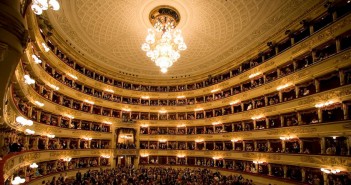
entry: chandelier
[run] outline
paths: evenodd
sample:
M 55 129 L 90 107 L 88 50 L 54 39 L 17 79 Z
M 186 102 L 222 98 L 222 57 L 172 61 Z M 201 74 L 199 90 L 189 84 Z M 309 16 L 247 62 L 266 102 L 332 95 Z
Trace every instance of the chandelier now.
M 146 52 L 146 54 L 155 64 L 161 68 L 161 73 L 166 73 L 171 66 L 180 58 L 180 51 L 183 51 L 187 49 L 187 47 L 185 43 L 180 30 L 174 28 L 179 24 L 180 18 L 178 11 L 172 7 L 168 6 L 159 6 L 152 10 L 149 16 L 149 20 L 153 26 L 153 28 L 148 29 L 148 34 L 145 40 L 146 42 L 142 44 L 141 49 Z
M 35 14 L 40 15 L 42 14 L 43 10 L 48 10 L 48 8 L 50 8 L 56 11 L 60 9 L 60 6 L 58 1 L 56 0 L 33 0 L 33 2 L 31 8 Z

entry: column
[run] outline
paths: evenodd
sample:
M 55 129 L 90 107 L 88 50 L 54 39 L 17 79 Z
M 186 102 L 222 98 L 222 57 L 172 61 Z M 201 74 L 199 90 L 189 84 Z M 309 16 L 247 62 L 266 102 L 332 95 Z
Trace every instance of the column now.
M 299 98 L 299 87 L 297 86 L 295 86 L 295 92 L 296 98 Z
M 351 136 L 348 136 L 346 141 L 347 147 L 347 155 L 350 155 L 351 151 L 350 152 L 351 144 Z
M 258 151 L 257 146 L 257 141 L 254 141 L 254 151 Z M 256 169 L 258 169 L 257 167 Z
M 343 70 L 339 70 L 339 71 L 340 85 L 343 86 L 341 85 L 345 85 L 345 75 Z
M 323 120 L 322 109 L 320 108 L 319 107 L 317 111 L 318 117 L 319 122 L 323 122 Z
M 304 151 L 304 142 L 301 140 L 299 140 L 300 149 L 300 153 L 303 153 Z
M 256 126 L 256 120 L 253 120 L 253 128 L 255 131 L 257 127 Z
M 286 165 L 283 166 L 284 174 L 284 178 L 287 178 L 287 171 L 288 169 Z
M 242 141 L 242 145 L 243 147 L 242 151 L 245 151 L 245 141 Z
M 306 173 L 305 168 L 301 168 L 301 170 L 302 182 L 305 182 L 306 180 Z
M 269 129 L 270 127 L 269 120 L 266 116 L 265 120 L 266 124 L 266 129 Z
M 279 91 L 278 94 L 279 98 L 279 102 L 283 102 L 283 96 L 282 91 Z
M 342 106 L 344 116 L 344 120 L 348 120 L 349 118 L 349 109 L 347 104 L 345 103 L 343 103 Z
M 286 144 L 285 140 L 283 140 L 281 141 L 282 147 L 282 151 L 286 152 L 285 151 L 286 147 L 285 143 Z
M 325 146 L 325 137 L 321 137 L 323 138 L 320 138 L 321 150 L 321 154 L 325 154 L 326 149 Z
M 341 50 L 340 39 L 338 38 L 337 37 L 335 41 L 336 45 L 336 51 L 338 54 Z
M 297 112 L 297 115 L 298 125 L 302 125 L 303 124 L 302 120 L 302 116 L 300 112 Z
M 272 176 L 272 169 L 271 164 L 266 165 L 268 166 L 268 175 L 271 176 Z
M 284 122 L 285 120 L 283 115 L 280 115 L 280 119 L 281 127 L 284 127 Z
M 320 90 L 320 82 L 316 79 L 314 79 L 314 80 L 316 91 L 317 94 Z
M 324 173 L 323 172 L 323 177 L 324 185 L 329 185 L 328 180 L 328 174 Z

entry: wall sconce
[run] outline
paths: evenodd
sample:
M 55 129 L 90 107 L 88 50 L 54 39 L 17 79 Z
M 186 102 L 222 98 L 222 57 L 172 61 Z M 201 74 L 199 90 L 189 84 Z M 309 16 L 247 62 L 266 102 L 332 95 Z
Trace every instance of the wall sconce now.
M 252 120 L 256 120 L 259 119 L 264 118 L 264 115 L 259 115 L 257 116 L 251 117 Z
M 55 138 L 55 135 L 51 134 L 47 134 L 47 137 L 50 138 Z
M 142 154 L 139 156 L 144 157 L 148 157 L 150 155 L 148 154 Z
M 150 126 L 146 124 L 142 124 L 141 126 L 142 128 L 146 128 Z
M 185 158 L 185 155 L 177 155 L 178 158 Z
M 105 121 L 104 123 L 110 125 L 112 125 L 112 122 Z
M 279 138 L 282 140 L 290 140 L 295 138 L 297 137 L 289 136 L 283 136 Z
M 33 80 L 29 75 L 24 75 L 24 82 L 29 85 L 36 83 L 35 82 L 34 78 Z
M 43 107 L 44 105 L 45 104 L 38 101 L 33 102 L 40 107 Z
M 328 106 L 333 104 L 337 102 L 335 102 L 330 100 L 331 101 L 323 102 L 325 103 L 320 103 L 315 105 L 316 108 L 320 108 Z
M 45 51 L 46 52 L 50 51 L 50 48 L 44 43 L 42 43 L 42 45 Z
M 89 104 L 94 105 L 94 102 L 92 101 L 86 100 L 86 99 L 83 101 Z
M 198 108 L 194 109 L 194 111 L 201 111 L 205 109 L 202 108 Z
M 110 157 L 110 155 L 101 155 L 102 159 L 103 158 L 109 159 Z
M 71 119 L 74 119 L 74 116 L 67 114 L 65 116 Z
M 218 121 L 219 122 L 212 122 L 212 125 L 220 125 L 222 123 Z
M 128 112 L 130 112 L 132 110 L 128 108 L 124 108 L 121 110 Z
M 342 171 L 338 169 L 327 169 L 321 168 L 321 171 L 327 174 L 333 173 L 334 174 L 340 173 Z
M 232 139 L 231 142 L 236 142 L 240 140 L 237 139 Z
M 33 163 L 28 166 L 33 169 L 38 168 L 38 165 L 35 163 Z
M 183 94 L 182 96 L 177 96 L 177 99 L 181 99 L 186 98 Z
M 76 80 L 78 79 L 78 77 L 72 74 L 69 74 L 67 75 Z
M 236 100 L 231 102 L 230 101 L 230 105 L 235 105 L 241 103 L 241 101 L 240 100 Z
M 110 89 L 106 89 L 105 91 L 112 93 L 114 93 L 114 91 Z
M 286 83 L 288 84 L 282 85 L 277 87 L 277 91 L 279 91 L 288 87 L 292 85 L 291 83 Z
M 92 139 L 93 138 L 86 137 L 82 139 L 85 139 L 83 140 L 91 141 Z
M 160 139 L 159 141 L 160 143 L 164 143 L 168 141 L 164 139 Z
M 257 160 L 252 162 L 255 164 L 263 164 L 265 162 Z
M 58 91 L 59 89 L 60 88 L 52 84 L 47 85 L 52 88 L 54 90 Z
M 212 92 L 210 93 L 214 93 L 220 91 L 220 89 L 215 89 L 210 91 Z
M 11 184 L 16 185 L 21 184 L 25 182 L 25 179 L 18 176 L 17 176 L 12 180 Z
M 186 125 L 184 124 L 180 124 L 182 125 L 177 125 L 178 128 L 182 127 L 186 127 Z
M 19 117 L 16 117 L 16 122 L 20 124 L 22 126 L 32 126 L 33 125 L 33 121 L 31 120 L 25 119 L 25 118 L 21 116 L 17 116 Z
M 249 77 L 250 79 L 255 77 L 261 74 L 261 72 L 259 72 L 249 75 Z
M 222 157 L 214 156 L 213 159 L 216 160 L 222 159 Z
M 148 96 L 141 96 L 141 99 L 150 99 L 150 97 Z
M 159 113 L 162 114 L 168 113 L 167 112 L 167 110 L 159 110 Z
M 200 143 L 205 141 L 202 139 L 199 139 L 195 140 L 196 143 Z
M 61 159 L 66 162 L 70 162 L 72 158 L 68 157 Z
M 32 57 L 35 63 L 38 64 L 42 63 L 42 61 L 38 58 L 40 57 L 38 57 L 34 54 L 33 53 Z
M 25 132 L 27 135 L 31 135 L 35 134 L 35 131 L 28 129 L 26 129 Z

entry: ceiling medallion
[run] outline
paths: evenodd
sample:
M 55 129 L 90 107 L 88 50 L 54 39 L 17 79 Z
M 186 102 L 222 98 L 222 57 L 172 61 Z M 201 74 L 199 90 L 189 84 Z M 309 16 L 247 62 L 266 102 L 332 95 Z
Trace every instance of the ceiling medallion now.
M 147 56 L 153 61 L 154 61 L 156 65 L 160 67 L 162 73 L 166 73 L 171 66 L 180 58 L 180 51 L 183 51 L 187 49 L 187 47 L 181 34 L 181 30 L 175 29 L 180 21 L 180 16 L 178 11 L 174 8 L 170 6 L 163 5 L 155 8 L 150 12 L 149 17 L 150 22 L 153 26 L 153 28 L 148 29 L 148 34 L 145 40 L 146 42 L 142 44 L 141 49 L 146 52 Z

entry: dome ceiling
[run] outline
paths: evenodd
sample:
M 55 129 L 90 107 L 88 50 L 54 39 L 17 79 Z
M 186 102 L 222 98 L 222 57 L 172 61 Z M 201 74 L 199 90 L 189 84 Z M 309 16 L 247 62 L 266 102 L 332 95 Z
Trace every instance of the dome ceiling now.
M 72 1 L 60 0 L 61 9 L 57 11 L 48 11 L 48 17 L 55 30 L 55 34 L 59 35 L 62 40 L 67 40 L 75 50 L 80 52 L 79 54 L 90 62 L 89 66 L 96 66 L 102 71 L 121 75 L 125 73 L 134 75 L 141 79 L 170 79 L 174 76 L 191 78 L 192 76 L 203 75 L 228 63 L 253 48 L 303 14 L 319 2 L 314 0 L 192 0 L 76 0 Z M 144 41 L 147 34 L 147 29 L 151 27 L 149 20 L 149 12 L 158 5 L 171 5 L 179 11 L 181 18 L 178 28 L 182 30 L 185 42 L 189 48 L 181 53 L 181 57 L 169 70 L 166 74 L 161 73 L 159 68 L 151 61 L 141 49 L 141 45 Z

